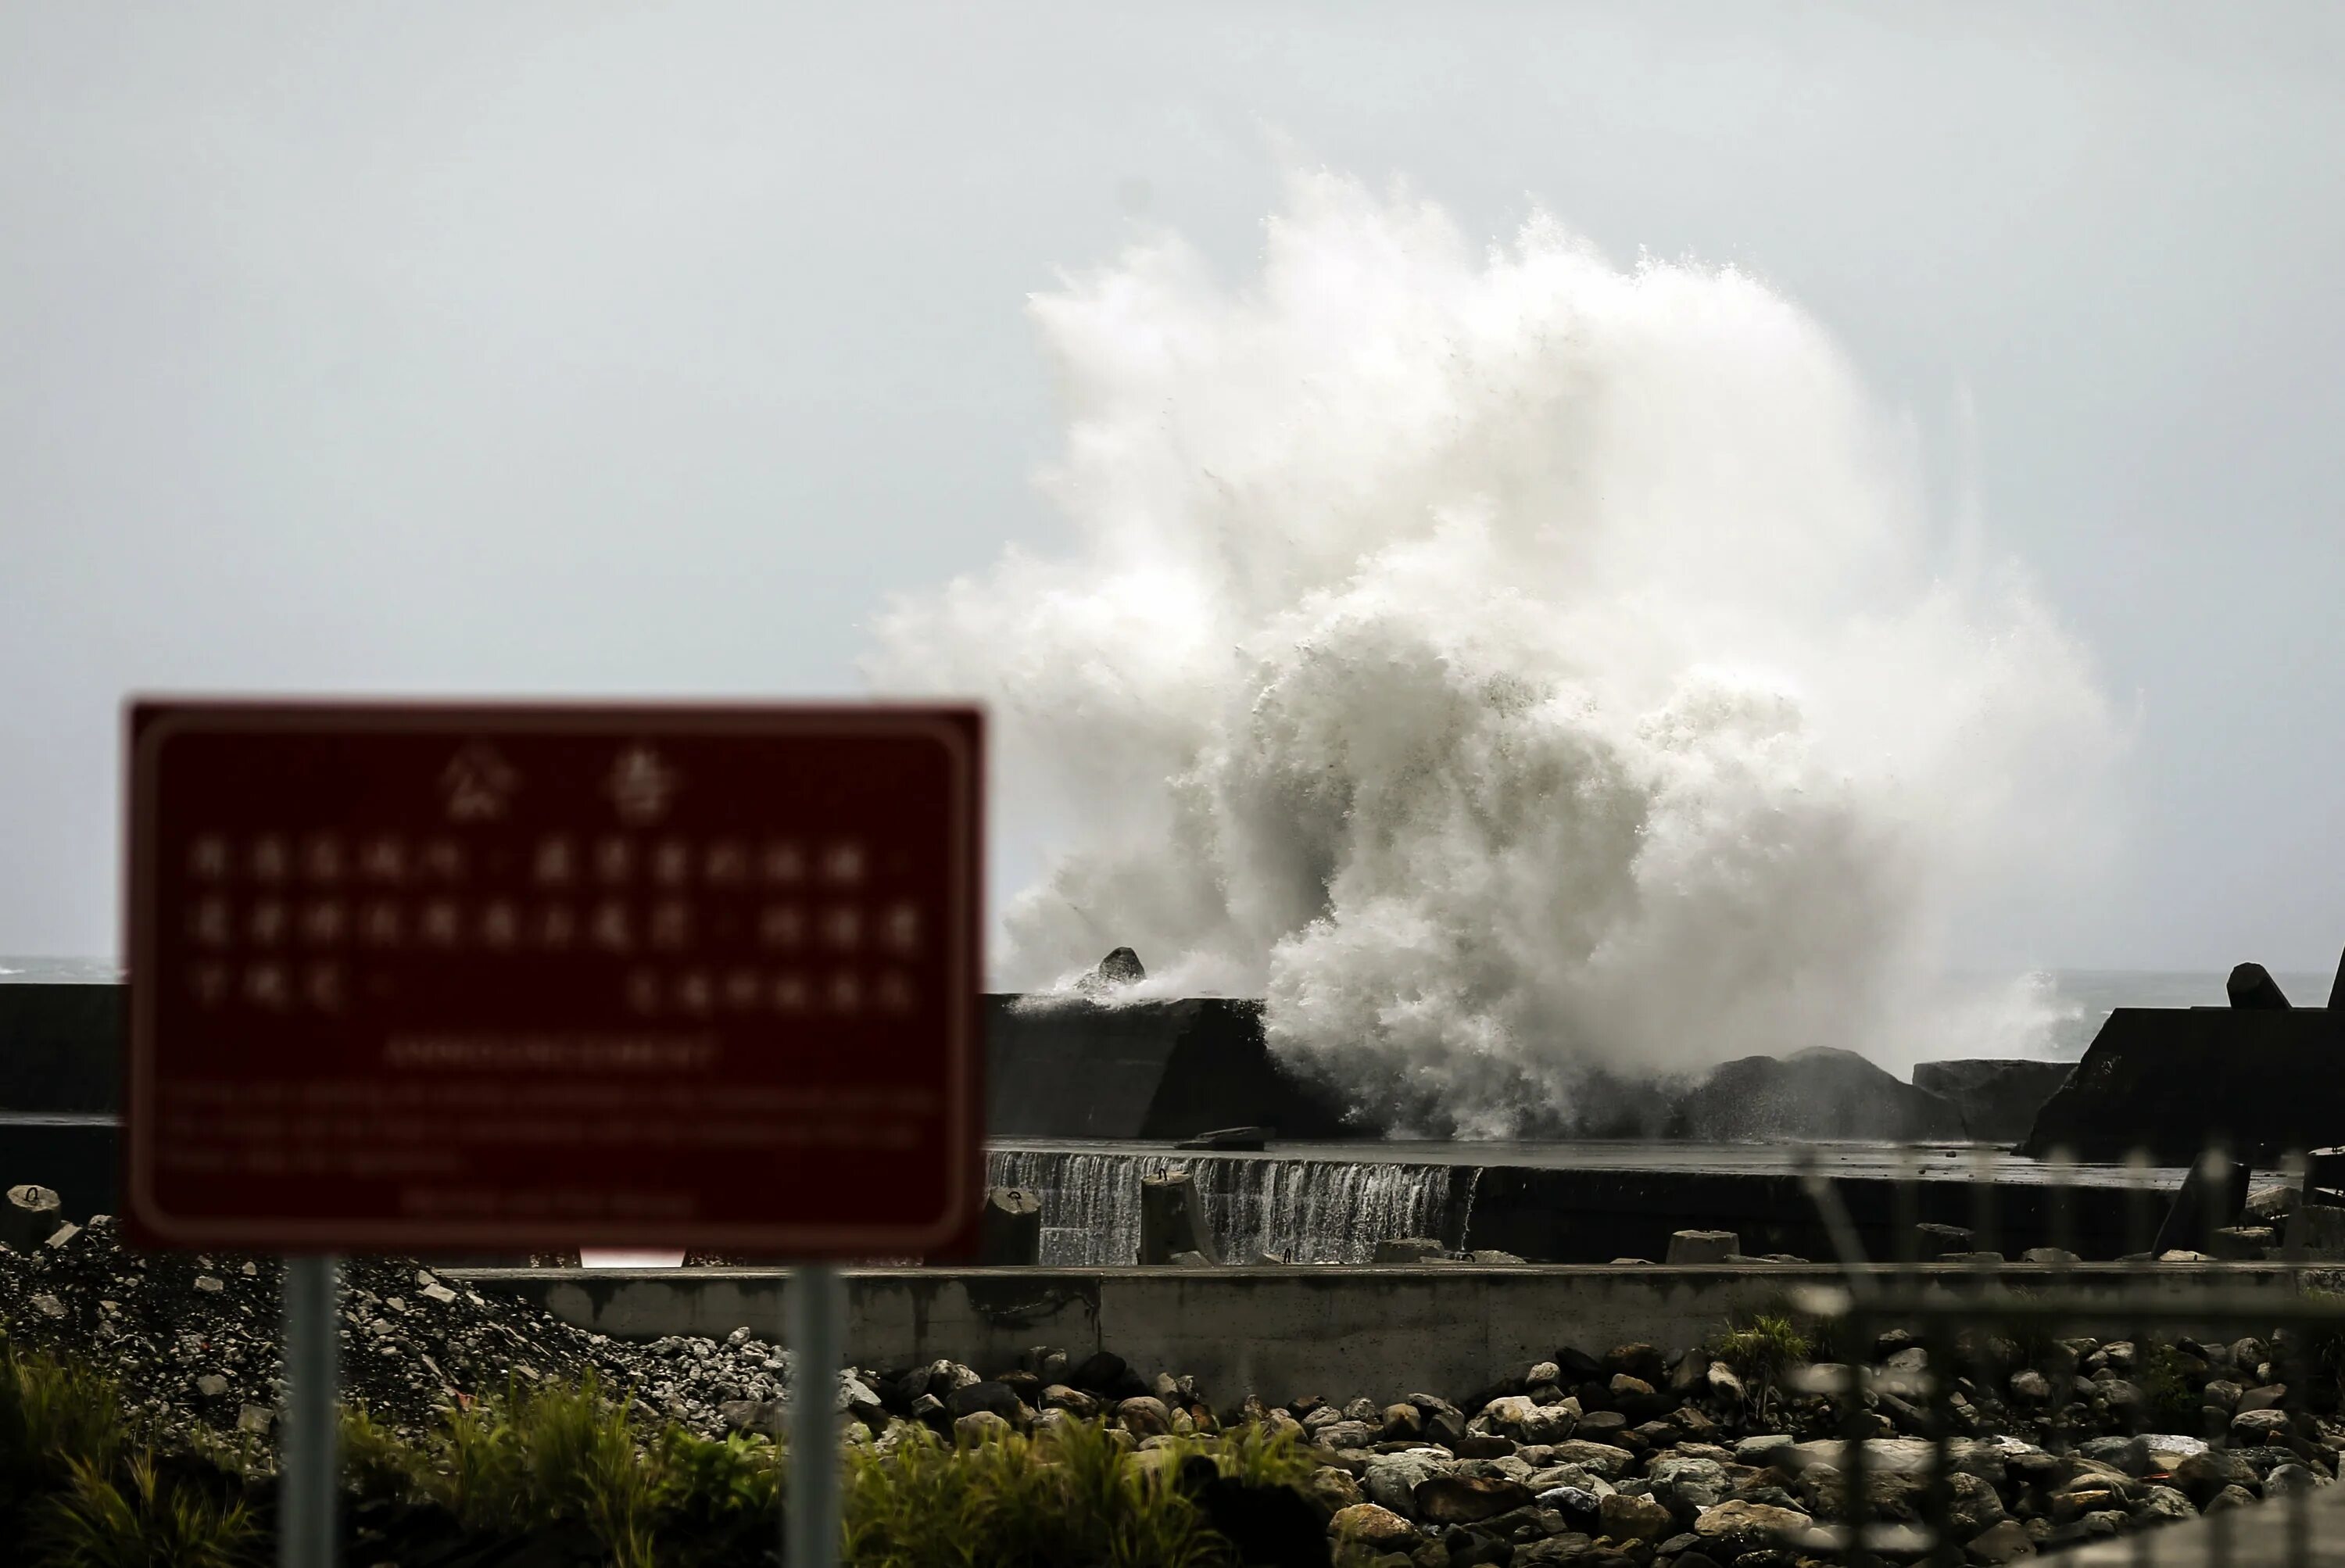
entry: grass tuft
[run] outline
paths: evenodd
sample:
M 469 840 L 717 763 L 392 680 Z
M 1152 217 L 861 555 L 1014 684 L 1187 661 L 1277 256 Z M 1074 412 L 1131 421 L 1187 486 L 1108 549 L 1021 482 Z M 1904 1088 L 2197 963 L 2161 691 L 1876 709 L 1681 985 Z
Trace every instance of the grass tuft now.
M 508 1544 L 552 1540 L 618 1568 L 712 1568 L 766 1560 L 780 1527 L 787 1481 L 782 1445 L 753 1433 L 710 1439 L 631 1414 L 641 1408 L 587 1381 L 523 1389 L 447 1410 L 434 1432 L 416 1442 L 350 1409 L 340 1421 L 345 1485 L 371 1520 L 441 1519 L 492 1555 Z M 842 1455 L 844 1560 L 861 1568 L 999 1565 L 1040 1568 L 1201 1568 L 1233 1559 L 1182 1481 L 1207 1472 L 1260 1487 L 1302 1484 L 1315 1466 L 1295 1436 L 1248 1426 L 1136 1448 L 1129 1433 L 1061 1418 L 1031 1434 L 951 1444 L 925 1428 L 896 1428 L 887 1446 L 859 1445 Z M 265 1500 L 272 1469 L 265 1450 L 217 1438 L 158 1456 L 107 1380 L 55 1359 L 15 1354 L 0 1336 L 0 1561 L 39 1568 L 259 1568 L 269 1555 Z

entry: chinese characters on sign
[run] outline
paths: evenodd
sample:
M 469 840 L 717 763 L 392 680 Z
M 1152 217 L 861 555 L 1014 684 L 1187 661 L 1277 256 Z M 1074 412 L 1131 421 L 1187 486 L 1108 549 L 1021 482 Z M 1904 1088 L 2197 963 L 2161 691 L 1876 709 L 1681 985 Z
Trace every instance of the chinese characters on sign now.
M 164 1243 L 290 1248 L 676 1245 L 814 1256 L 931 1250 L 960 1233 L 977 1199 L 980 729 L 976 714 L 960 709 L 421 708 L 194 704 L 139 706 L 131 716 L 132 1023 L 127 1135 L 130 1218 Z

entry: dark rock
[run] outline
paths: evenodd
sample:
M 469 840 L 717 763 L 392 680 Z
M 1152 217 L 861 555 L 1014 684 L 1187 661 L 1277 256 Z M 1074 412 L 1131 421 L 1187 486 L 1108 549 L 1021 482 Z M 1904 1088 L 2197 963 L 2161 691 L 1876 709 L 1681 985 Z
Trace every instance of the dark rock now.
M 1142 1438 L 1170 1433 L 1172 1430 L 1171 1411 L 1163 1401 L 1151 1395 L 1124 1398 L 1115 1408 L 1116 1418 L 1126 1430 Z
M 1111 1351 L 1101 1350 L 1086 1358 L 1071 1373 L 1069 1382 L 1073 1388 L 1093 1395 L 1104 1395 L 1116 1392 L 1130 1374 L 1130 1369 L 1123 1359 Z
M 1563 1381 L 1569 1385 L 1576 1385 L 1598 1380 L 1608 1373 L 1604 1363 L 1588 1352 L 1569 1346 L 1557 1350 L 1554 1359 L 1561 1372 Z
M 2035 1555 L 2035 1546 L 2025 1527 L 2015 1520 L 2005 1519 L 1985 1531 L 1967 1543 L 1964 1550 L 1970 1561 L 1985 1568 L 1993 1568 Z
M 2261 1484 L 2253 1468 L 2237 1455 L 2220 1451 L 2211 1451 L 2186 1458 L 2172 1472 L 2171 1482 L 2204 1512 L 2210 1501 L 2228 1487 L 2252 1488 Z
M 1676 1528 L 1670 1508 L 1652 1498 L 1617 1493 L 1601 1498 L 1599 1510 L 1599 1525 L 1604 1534 L 1617 1541 L 1657 1542 L 1675 1532 Z
M 1441 1542 L 1447 1553 L 1447 1568 L 1510 1568 L 1516 1550 L 1511 1543 L 1487 1532 L 1460 1527 L 1445 1532 Z
M 1133 949 L 1120 945 L 1109 952 L 1093 970 L 1076 981 L 1076 989 L 1081 992 L 1095 994 L 1135 983 L 1145 979 L 1146 972 Z
M 1666 1366 L 1660 1351 L 1650 1343 L 1636 1342 L 1617 1346 L 1608 1352 L 1601 1369 L 1608 1376 L 1624 1374 L 1646 1383 L 1649 1387 L 1661 1383 L 1666 1378 Z
M 1751 1056 L 1723 1064 L 1679 1104 L 1673 1131 L 1678 1136 L 1713 1141 L 1777 1140 L 1801 1138 L 1961 1139 L 1964 1135 L 1962 1115 L 1953 1102 L 1902 1081 L 1854 1052 L 1815 1046 L 1782 1058 Z
M 1531 1490 L 1518 1482 L 1498 1477 L 1447 1474 L 1429 1476 L 1415 1484 L 1411 1493 L 1417 1519 L 1433 1524 L 1469 1524 L 1481 1522 L 1533 1502 Z
M 1309 1498 L 1291 1486 L 1258 1485 L 1221 1476 L 1212 1458 L 1193 1454 L 1183 1462 L 1178 1475 L 1182 1486 L 1215 1532 L 1229 1543 L 1237 1561 L 1267 1568 L 1325 1568 L 1330 1558 L 1325 1519 Z

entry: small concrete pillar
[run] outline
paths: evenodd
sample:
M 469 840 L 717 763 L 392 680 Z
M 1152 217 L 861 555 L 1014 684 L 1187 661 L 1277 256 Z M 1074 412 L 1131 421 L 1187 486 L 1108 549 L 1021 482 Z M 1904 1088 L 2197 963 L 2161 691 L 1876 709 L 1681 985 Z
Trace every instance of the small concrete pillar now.
M 979 1263 L 982 1266 L 1035 1266 L 1041 1264 L 1041 1204 L 1038 1194 L 1029 1188 L 996 1187 L 989 1189 L 981 1213 Z
M 1138 1261 L 1144 1265 L 1171 1263 L 1177 1253 L 1195 1253 L 1208 1264 L 1218 1263 L 1218 1254 L 1193 1177 L 1186 1170 L 1176 1170 L 1157 1177 L 1143 1177 L 1141 1184 L 1141 1242 Z
M 0 1204 L 0 1243 L 21 1253 L 45 1241 L 64 1222 L 58 1193 L 44 1186 L 27 1184 L 10 1187 Z
M 1731 1231 L 1686 1229 L 1672 1233 L 1664 1261 L 1670 1265 L 1721 1263 L 1741 1251 L 1738 1234 Z

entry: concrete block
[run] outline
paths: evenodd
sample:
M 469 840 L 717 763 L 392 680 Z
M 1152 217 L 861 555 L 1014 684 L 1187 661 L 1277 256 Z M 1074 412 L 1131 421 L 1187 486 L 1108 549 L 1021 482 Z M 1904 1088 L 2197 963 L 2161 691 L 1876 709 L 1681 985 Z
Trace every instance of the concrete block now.
M 2217 1259 L 2233 1261 L 2251 1261 L 2264 1259 L 2276 1244 L 2277 1233 L 2269 1227 L 2238 1226 L 2218 1228 L 2211 1233 L 2209 1250 Z
M 1721 1263 L 1741 1250 L 1738 1235 L 1731 1231 L 1686 1229 L 1672 1233 L 1664 1261 L 1671 1265 Z
M 1016 1187 L 990 1188 L 981 1212 L 979 1262 L 983 1266 L 1037 1266 L 1041 1259 L 1041 1204 L 1039 1195 L 1028 1189 Z
M 49 1188 L 30 1183 L 10 1187 L 0 1204 L 0 1243 L 20 1253 L 42 1243 L 59 1229 L 63 1221 L 59 1194 Z
M 2288 1233 L 2289 1246 L 2299 1250 L 2304 1258 L 2323 1261 L 2345 1259 L 2345 1208 L 2305 1203 L 2290 1216 Z
M 1172 1171 L 1162 1176 L 1141 1180 L 1141 1243 L 1138 1261 L 1143 1265 L 1170 1263 L 1179 1253 L 1195 1253 L 1208 1264 L 1218 1262 L 1218 1252 L 1195 1181 L 1186 1171 Z

